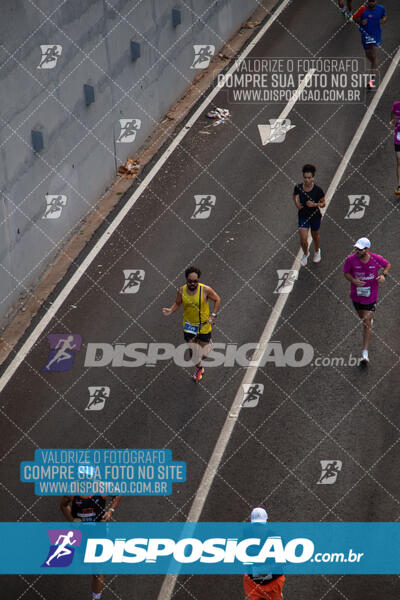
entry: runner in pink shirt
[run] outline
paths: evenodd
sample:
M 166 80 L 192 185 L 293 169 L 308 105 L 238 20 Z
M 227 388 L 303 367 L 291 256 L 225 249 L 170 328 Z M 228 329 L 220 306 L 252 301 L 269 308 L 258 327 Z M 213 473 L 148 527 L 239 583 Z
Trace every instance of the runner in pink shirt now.
M 354 246 L 355 252 L 347 257 L 343 268 L 344 276 L 351 284 L 351 289 L 350 296 L 360 318 L 363 322 L 363 346 L 361 364 L 367 365 L 369 361 L 368 351 L 368 347 L 372 331 L 373 316 L 376 308 L 376 304 L 378 297 L 379 284 L 384 282 L 386 276 L 390 269 L 390 263 L 381 256 L 370 252 L 370 242 L 368 238 L 364 237 L 357 240 Z
M 400 100 L 393 103 L 391 114 L 391 118 L 390 125 L 394 127 L 394 145 L 397 163 L 397 187 L 394 192 L 395 194 L 400 195 Z

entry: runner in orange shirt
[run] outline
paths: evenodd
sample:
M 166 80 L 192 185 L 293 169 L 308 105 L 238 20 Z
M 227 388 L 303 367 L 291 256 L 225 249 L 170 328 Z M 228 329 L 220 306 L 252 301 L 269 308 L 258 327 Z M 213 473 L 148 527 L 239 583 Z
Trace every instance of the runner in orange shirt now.
M 281 574 L 259 574 L 253 573 L 244 575 L 243 583 L 246 600 L 282 600 L 283 598 L 282 592 L 285 581 L 285 576 Z M 251 523 L 267 526 L 268 515 L 265 509 L 261 507 L 255 507 L 251 514 Z

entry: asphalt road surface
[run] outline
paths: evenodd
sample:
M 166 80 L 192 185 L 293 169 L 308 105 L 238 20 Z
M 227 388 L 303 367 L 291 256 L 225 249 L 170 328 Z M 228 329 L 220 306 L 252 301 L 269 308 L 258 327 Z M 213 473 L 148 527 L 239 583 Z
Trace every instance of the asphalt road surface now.
M 175 484 L 171 497 L 125 497 L 114 517 L 119 521 L 185 521 L 246 369 L 239 365 L 209 368 L 198 386 L 191 381 L 192 369 L 179 367 L 171 360 L 160 361 L 156 366 L 84 366 L 88 344 L 183 343 L 181 313 L 165 318 L 160 309 L 172 304 L 188 263 L 200 266 L 203 282 L 213 287 L 223 300 L 213 332 L 213 342 L 241 345 L 258 341 L 278 298 L 278 270 L 290 270 L 298 251 L 297 217 L 292 198 L 293 185 L 301 181 L 301 166 L 309 161 L 317 166 L 316 182 L 326 192 L 374 94 L 362 92 L 361 103 L 296 102 L 288 116 L 293 126 L 282 142 L 262 146 L 258 126 L 279 117 L 287 102 L 235 102 L 224 87 L 212 103 L 229 108 L 232 118 L 216 127 L 203 113 L 151 182 L 73 290 L 2 392 L 0 415 L 0 508 L 3 521 L 62 521 L 58 498 L 34 496 L 33 485 L 19 482 L 19 463 L 31 459 L 36 448 L 171 448 L 175 460 L 186 460 L 188 477 L 185 484 Z M 272 521 L 396 521 L 399 517 L 399 419 L 397 391 L 399 387 L 399 205 L 393 191 L 396 183 L 392 131 L 388 125 L 392 102 L 398 99 L 399 72 L 397 67 L 334 193 L 321 227 L 322 263 L 301 269 L 271 338 L 285 353 L 294 344 L 307 344 L 314 356 L 306 366 L 279 366 L 269 361 L 256 372 L 255 383 L 265 386 L 256 406 L 242 408 L 235 425 L 200 516 L 201 521 L 246 521 L 253 506 L 265 505 Z M 353 24 L 345 24 L 333 0 L 292 1 L 251 52 L 251 57 L 351 57 L 364 58 L 359 32 Z M 392 262 L 392 275 L 381 288 L 367 370 L 349 364 L 349 357 L 361 356 L 361 325 L 349 299 L 349 287 L 340 270 L 356 239 L 366 234 L 372 241 L 372 249 Z M 289 576 L 285 587 L 285 599 L 396 600 L 399 596 L 398 576 Z M 1 598 L 23 600 L 89 598 L 89 576 L 2 576 Z M 176 600 L 210 598 L 243 598 L 241 576 L 179 576 L 173 596 Z M 165 577 L 107 576 L 104 598 L 156 598 Z M 83 341 L 71 368 L 64 372 L 43 372 L 49 355 L 48 334 L 79 334 Z M 380 74 L 383 78 L 397 49 L 400 15 L 398 0 L 385 0 L 389 20 L 384 27 Z M 334 485 L 319 485 L 322 460 L 341 461 L 341 470 Z M 107 386 L 111 392 L 102 410 L 87 410 L 90 386 Z M 125 270 L 144 270 L 144 277 L 136 293 L 122 294 Z M 216 196 L 208 218 L 194 219 L 195 196 Z M 370 198 L 362 218 L 347 218 L 350 195 Z M 73 268 L 49 301 L 54 300 L 73 273 Z M 48 302 L 31 327 L 31 331 L 51 306 Z M 79 259 L 88 253 L 106 226 Z M 135 181 L 127 197 L 139 186 Z

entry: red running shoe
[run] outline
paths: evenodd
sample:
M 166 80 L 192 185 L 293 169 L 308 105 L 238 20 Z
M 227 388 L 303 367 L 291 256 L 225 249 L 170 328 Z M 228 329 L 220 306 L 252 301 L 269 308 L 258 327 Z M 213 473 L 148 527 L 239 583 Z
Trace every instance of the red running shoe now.
M 195 382 L 199 382 L 202 378 L 204 372 L 204 368 L 202 367 L 198 367 L 194 376 L 193 377 L 193 378 Z

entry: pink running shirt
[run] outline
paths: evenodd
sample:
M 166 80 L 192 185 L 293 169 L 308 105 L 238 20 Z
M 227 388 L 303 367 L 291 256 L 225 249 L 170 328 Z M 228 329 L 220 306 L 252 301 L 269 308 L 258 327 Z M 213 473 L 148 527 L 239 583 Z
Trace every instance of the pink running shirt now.
M 393 103 L 392 109 L 392 113 L 394 113 L 396 118 L 396 121 L 394 135 L 394 141 L 395 145 L 400 145 L 400 102 L 398 101 Z
M 365 281 L 365 285 L 359 288 L 351 283 L 351 289 L 350 296 L 353 301 L 363 304 L 371 304 L 376 302 L 378 297 L 378 291 L 379 285 L 376 279 L 379 275 L 379 270 L 386 267 L 389 263 L 381 255 L 370 253 L 370 260 L 366 263 L 361 262 L 355 253 L 348 256 L 343 267 L 343 272 L 351 274 L 353 278 Z

